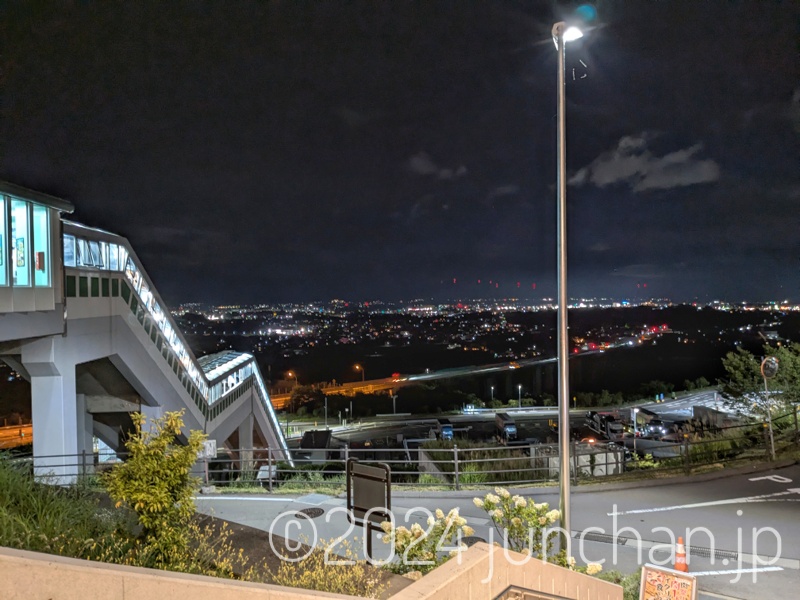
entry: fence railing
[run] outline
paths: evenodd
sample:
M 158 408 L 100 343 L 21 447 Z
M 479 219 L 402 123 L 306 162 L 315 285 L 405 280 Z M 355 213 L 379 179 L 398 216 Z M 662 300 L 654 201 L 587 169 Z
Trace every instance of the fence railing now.
M 293 449 L 294 466 L 283 460 L 281 452 L 268 448 L 231 449 L 220 452 L 216 458 L 200 459 L 193 473 L 205 484 L 222 488 L 260 488 L 267 492 L 290 492 L 311 489 L 339 494 L 344 488 L 346 463 L 351 457 L 366 463 L 386 463 L 392 471 L 392 486 L 396 488 L 453 489 L 501 485 L 510 488 L 554 483 L 558 480 L 560 464 L 557 445 L 531 444 L 512 446 L 484 446 L 458 439 L 454 442 L 432 441 L 418 446 L 388 447 L 342 444 L 332 449 Z M 636 452 L 619 442 L 575 442 L 571 444 L 570 475 L 575 484 L 598 482 L 614 478 L 635 478 L 692 472 L 696 469 L 718 464 L 729 466 L 743 461 L 770 459 L 770 442 L 766 423 L 755 422 L 721 428 L 706 428 L 703 432 L 682 433 L 679 441 L 659 442 L 638 438 Z M 68 456 L 40 456 L 35 458 L 36 474 L 46 473 L 48 462 L 71 471 L 78 479 L 89 480 L 126 458 L 125 453 L 111 453 Z M 800 447 L 800 436 L 796 412 L 772 419 L 776 452 Z M 642 447 L 648 441 L 655 445 Z

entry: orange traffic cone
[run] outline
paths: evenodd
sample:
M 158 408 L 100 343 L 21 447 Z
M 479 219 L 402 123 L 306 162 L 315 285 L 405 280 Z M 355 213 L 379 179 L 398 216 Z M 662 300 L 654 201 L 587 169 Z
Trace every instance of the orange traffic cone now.
M 679 537 L 677 542 L 676 553 L 674 568 L 675 570 L 684 572 L 688 572 L 688 567 L 686 559 L 686 552 L 684 544 L 682 537 Z

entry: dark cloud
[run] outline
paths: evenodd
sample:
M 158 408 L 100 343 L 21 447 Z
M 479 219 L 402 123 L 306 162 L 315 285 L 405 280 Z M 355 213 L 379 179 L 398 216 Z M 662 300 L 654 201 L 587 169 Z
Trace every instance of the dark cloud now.
M 615 149 L 602 154 L 589 165 L 580 169 L 570 178 L 569 183 L 577 186 L 589 183 L 602 187 L 619 183 L 627 184 L 634 193 L 654 189 L 668 189 L 718 181 L 720 175 L 720 167 L 713 159 L 701 159 L 695 156 L 701 152 L 703 146 L 700 142 L 686 148 L 673 151 L 659 157 L 653 155 L 647 148 L 647 141 L 653 134 L 642 133 L 634 136 L 625 136 L 618 143 Z
M 492 2 L 158 2 L 143 0 L 129 3 L 0 3 L 0 29 L 5 43 L 0 58 L 0 177 L 73 200 L 76 220 L 127 235 L 165 300 L 251 301 L 510 293 L 535 287 L 538 296 L 555 289 L 555 54 L 549 34 L 556 12 L 552 3 Z M 648 290 L 678 299 L 703 295 L 766 298 L 797 285 L 800 238 L 795 222 L 800 156 L 796 2 L 599 2 L 597 14 L 603 26 L 568 48 L 567 68 L 588 76 L 567 79 L 570 285 L 575 294 L 611 295 L 635 293 L 635 277 L 652 277 Z

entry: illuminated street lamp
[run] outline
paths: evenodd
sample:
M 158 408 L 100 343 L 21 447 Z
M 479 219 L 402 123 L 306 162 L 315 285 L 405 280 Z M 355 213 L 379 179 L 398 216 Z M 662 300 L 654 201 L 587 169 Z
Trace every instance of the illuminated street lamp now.
M 494 396 L 494 388 L 493 384 L 490 388 L 491 399 L 493 402 Z
M 636 439 L 638 436 L 638 416 L 639 408 L 633 408 L 632 411 L 633 415 L 634 435 L 633 450 L 634 448 L 634 456 L 635 458 L 637 453 L 636 448 Z
M 298 382 L 296 374 L 292 371 L 288 371 L 290 372 L 287 372 L 287 377 L 291 379 L 292 378 L 294 378 L 295 384 L 294 388 L 295 387 L 298 385 Z
M 771 416 L 771 410 L 768 391 L 767 380 L 773 378 L 777 374 L 779 366 L 778 359 L 773 356 L 764 359 L 761 364 L 761 373 L 764 380 L 765 398 L 765 405 L 767 413 L 768 426 L 769 430 L 770 446 L 771 460 L 775 461 L 775 452 L 773 430 Z
M 365 369 L 359 364 L 355 364 L 354 366 L 354 370 L 359 371 L 361 372 L 362 376 L 362 382 L 366 381 L 365 380 Z
M 557 68 L 558 101 L 557 122 L 557 201 L 558 311 L 557 344 L 560 472 L 559 477 L 560 487 L 559 508 L 561 515 L 561 527 L 565 533 L 563 537 L 571 535 L 570 510 L 570 434 L 569 411 L 568 333 L 567 324 L 567 273 L 566 204 L 566 141 L 565 68 L 565 43 L 582 37 L 581 31 L 574 27 L 567 28 L 565 21 L 553 24 L 552 35 L 558 53 Z M 566 538 L 562 542 L 562 550 L 566 550 Z
M 521 406 L 521 394 L 522 384 L 518 384 L 518 405 Z

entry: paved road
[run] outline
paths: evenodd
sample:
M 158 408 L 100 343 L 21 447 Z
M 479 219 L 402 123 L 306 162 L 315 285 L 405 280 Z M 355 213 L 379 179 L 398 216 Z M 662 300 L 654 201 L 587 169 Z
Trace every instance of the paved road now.
M 605 562 L 605 567 L 632 573 L 642 562 L 668 562 L 671 556 L 666 547 L 657 547 L 673 537 L 684 536 L 696 552 L 689 552 L 690 570 L 698 576 L 705 598 L 725 597 L 747 599 L 796 597 L 800 573 L 800 465 L 791 465 L 784 468 L 758 472 L 746 472 L 712 480 L 694 480 L 657 486 L 645 481 L 635 488 L 620 484 L 576 488 L 572 498 L 572 524 L 576 534 L 586 532 L 583 539 L 577 538 L 572 553 L 587 560 Z M 313 541 L 315 535 L 328 539 L 343 535 L 355 539 L 364 534 L 359 530 L 349 530 L 344 511 L 345 499 L 310 493 L 302 497 L 263 496 L 202 496 L 197 501 L 199 511 L 282 535 L 290 539 Z M 398 522 L 425 522 L 428 510 L 458 508 L 476 530 L 476 535 L 487 540 L 496 535 L 485 513 L 473 505 L 472 498 L 478 493 L 395 494 L 392 507 Z M 524 496 L 557 505 L 557 489 L 525 490 Z M 297 510 L 320 507 L 325 513 L 315 519 L 294 518 Z M 376 555 L 384 546 L 376 542 Z M 713 550 L 702 557 L 703 548 Z
M 0 449 L 7 449 L 32 443 L 32 424 L 19 425 L 0 427 Z

